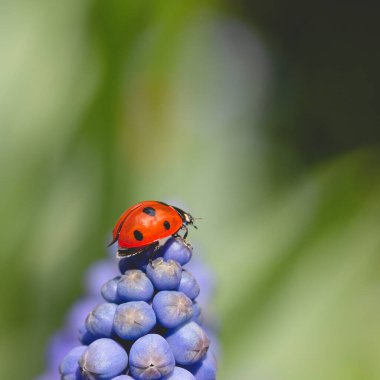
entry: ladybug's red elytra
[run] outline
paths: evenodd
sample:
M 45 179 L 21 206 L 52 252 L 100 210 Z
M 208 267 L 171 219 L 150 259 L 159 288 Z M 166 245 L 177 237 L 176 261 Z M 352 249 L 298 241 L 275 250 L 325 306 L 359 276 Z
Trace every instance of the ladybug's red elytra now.
M 144 201 L 134 205 L 125 211 L 120 217 L 113 230 L 113 239 L 109 246 L 118 241 L 118 256 L 120 257 L 136 255 L 152 248 L 155 250 L 159 247 L 159 240 L 163 239 L 170 236 L 179 237 L 178 233 L 181 229 L 185 231 L 183 238 L 185 240 L 188 233 L 187 225 L 192 225 L 196 228 L 193 223 L 194 219 L 190 214 L 178 208 L 159 201 Z

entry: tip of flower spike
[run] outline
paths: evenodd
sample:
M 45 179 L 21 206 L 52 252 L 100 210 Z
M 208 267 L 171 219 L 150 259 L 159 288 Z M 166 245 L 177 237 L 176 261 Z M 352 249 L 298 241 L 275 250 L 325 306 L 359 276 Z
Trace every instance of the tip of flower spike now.
M 154 292 L 154 288 L 152 283 L 144 272 L 140 270 L 135 269 L 125 271 L 124 275 L 121 276 L 119 281 L 117 285 L 117 292 L 118 298 L 124 302 L 131 301 L 147 301 L 151 299 Z
M 146 271 L 147 275 L 157 290 L 171 290 L 175 289 L 179 286 L 181 279 L 182 273 L 182 269 L 179 263 L 173 260 L 165 261 L 161 256 L 153 261 L 147 266 Z
M 197 279 L 187 270 L 181 268 L 192 258 L 192 249 L 180 239 L 169 238 L 165 244 L 152 257 L 151 252 L 144 252 L 139 255 L 123 258 L 118 262 L 121 275 L 115 276 L 110 272 L 111 280 L 101 277 L 105 282 L 101 289 L 101 294 L 107 302 L 98 304 L 87 317 L 86 323 L 82 323 L 80 327 L 81 341 L 88 346 L 79 359 L 79 377 L 75 373 L 61 378 L 65 380 L 130 380 L 151 380 L 155 379 L 168 380 L 214 380 L 216 371 L 209 348 L 210 340 L 207 334 L 207 312 L 205 316 L 205 329 L 200 327 L 201 317 L 198 299 L 200 288 L 198 281 L 198 271 L 195 270 Z M 201 280 L 202 295 L 208 292 Z M 186 268 L 192 268 L 191 262 Z M 92 288 L 91 294 L 96 294 Z
M 166 261 L 171 259 L 176 261 L 182 266 L 186 264 L 191 260 L 192 256 L 192 247 L 185 243 L 182 239 L 178 238 L 169 238 L 165 243 L 161 249 L 161 254 Z

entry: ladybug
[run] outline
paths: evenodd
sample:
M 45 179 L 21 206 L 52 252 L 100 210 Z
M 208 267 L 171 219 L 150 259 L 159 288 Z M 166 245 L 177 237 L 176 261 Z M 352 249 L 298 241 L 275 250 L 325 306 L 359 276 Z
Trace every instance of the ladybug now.
M 177 233 L 181 230 L 185 230 L 184 234 L 181 238 L 185 241 L 188 234 L 188 230 L 187 226 L 191 225 L 196 228 L 192 215 L 178 208 L 159 201 L 143 201 L 132 206 L 123 213 L 115 225 L 113 231 L 113 239 L 109 246 L 118 241 L 118 256 L 122 257 L 135 255 L 141 253 L 150 249 L 157 250 L 159 246 L 159 240 L 166 238 L 170 236 L 177 237 L 181 236 Z

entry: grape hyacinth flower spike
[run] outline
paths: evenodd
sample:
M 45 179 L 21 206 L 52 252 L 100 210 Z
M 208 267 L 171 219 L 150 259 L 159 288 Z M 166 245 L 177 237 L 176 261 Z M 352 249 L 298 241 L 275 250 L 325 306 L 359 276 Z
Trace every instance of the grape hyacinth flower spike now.
M 204 276 L 198 281 L 197 272 L 191 270 L 192 248 L 179 236 L 169 238 L 163 246 L 119 259 L 118 263 L 112 260 L 113 265 L 120 270 L 119 274 L 112 272 L 97 289 L 97 294 L 102 296 L 83 319 L 79 326 L 79 342 L 68 350 L 59 367 L 61 380 L 124 380 L 122 379 L 149 380 L 159 379 L 166 380 L 214 380 L 216 376 L 216 362 L 214 333 L 206 318 L 201 318 L 201 308 L 207 308 L 208 304 L 207 298 L 198 303 L 198 296 L 209 284 Z M 209 289 L 205 289 L 205 293 L 209 295 Z M 91 289 L 93 296 L 96 289 Z

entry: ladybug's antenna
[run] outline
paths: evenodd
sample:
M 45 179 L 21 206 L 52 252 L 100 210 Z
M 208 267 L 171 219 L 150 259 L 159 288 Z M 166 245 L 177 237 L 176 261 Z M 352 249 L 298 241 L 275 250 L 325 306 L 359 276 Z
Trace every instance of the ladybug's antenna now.
M 204 218 L 200 217 L 194 217 L 192 218 L 193 222 L 195 220 L 201 220 Z M 196 229 L 198 229 L 198 227 L 192 223 L 191 225 Z

